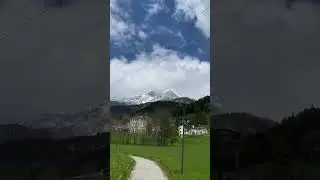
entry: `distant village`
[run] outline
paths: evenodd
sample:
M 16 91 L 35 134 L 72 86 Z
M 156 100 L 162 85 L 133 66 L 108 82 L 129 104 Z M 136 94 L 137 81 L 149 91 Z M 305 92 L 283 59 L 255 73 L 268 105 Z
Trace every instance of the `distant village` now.
M 112 130 L 117 131 L 125 131 L 131 133 L 143 133 L 147 131 L 148 127 L 148 121 L 152 118 L 145 116 L 140 116 L 142 115 L 139 116 L 131 117 L 129 121 L 125 123 L 117 122 L 112 124 Z M 181 125 L 177 127 L 178 134 L 181 138 L 184 133 L 185 136 L 189 136 L 208 135 L 209 133 L 208 126 L 198 125 L 200 126 L 192 125 L 185 125 L 183 126 Z M 151 128 L 152 133 L 153 132 L 157 132 L 161 129 L 157 126 L 153 125 Z

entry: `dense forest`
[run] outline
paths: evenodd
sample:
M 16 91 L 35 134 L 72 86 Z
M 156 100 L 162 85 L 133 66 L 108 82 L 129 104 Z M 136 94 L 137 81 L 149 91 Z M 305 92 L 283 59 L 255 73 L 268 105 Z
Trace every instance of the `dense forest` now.
M 211 154 L 214 173 L 220 172 L 224 172 L 224 176 L 229 176 L 229 179 L 239 179 L 288 180 L 311 180 L 316 179 L 320 176 L 319 172 L 320 164 L 320 109 L 312 107 L 284 118 L 280 123 L 274 123 L 262 117 L 260 122 L 270 125 L 265 127 L 256 124 L 257 121 L 250 121 L 249 117 L 244 124 L 238 126 L 240 129 L 234 128 L 235 132 L 239 133 L 239 136 L 228 136 L 232 138 L 220 138 L 224 136 L 218 133 L 211 135 L 211 146 L 213 150 Z M 244 116 L 251 117 L 251 119 L 257 119 L 257 117 L 250 116 L 247 114 L 232 113 L 224 116 L 228 116 L 229 122 L 234 121 L 239 121 Z M 256 127 L 255 131 L 244 131 L 245 127 L 249 127 L 252 129 Z
M 76 137 L 57 140 L 53 140 L 49 138 L 29 138 L 18 140 L 12 140 L 4 142 L 0 145 L 0 179 L 21 180 L 21 179 L 30 180 L 55 180 L 60 179 L 62 180 L 81 175 L 91 174 L 95 172 L 99 173 L 100 179 L 106 179 L 109 175 L 109 140 L 110 136 L 109 133 L 104 133 L 93 136 Z

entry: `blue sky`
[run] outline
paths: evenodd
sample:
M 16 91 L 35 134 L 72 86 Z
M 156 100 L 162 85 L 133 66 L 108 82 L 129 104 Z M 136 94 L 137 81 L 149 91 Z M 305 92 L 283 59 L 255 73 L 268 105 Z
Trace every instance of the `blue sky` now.
M 210 90 L 210 50 L 210 11 L 209 0 L 142 0 L 138 1 L 124 0 L 111 0 L 110 5 L 110 64 L 111 98 L 115 100 L 130 96 L 142 94 L 152 90 L 159 90 L 172 89 L 176 91 L 181 95 L 191 97 L 196 99 L 209 94 Z

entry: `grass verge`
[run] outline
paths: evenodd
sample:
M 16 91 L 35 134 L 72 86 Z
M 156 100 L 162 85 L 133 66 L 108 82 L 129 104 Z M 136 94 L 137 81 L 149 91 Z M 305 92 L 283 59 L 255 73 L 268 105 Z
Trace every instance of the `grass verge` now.
M 110 160 L 110 180 L 128 180 L 128 179 L 133 168 L 135 163 L 134 160 L 125 154 L 120 152 L 111 151 Z
M 111 144 L 111 159 L 114 153 L 115 154 L 119 153 L 138 156 L 147 158 L 155 161 L 164 171 L 170 180 L 205 180 L 210 179 L 210 140 L 209 136 L 196 136 L 192 137 L 186 137 L 184 145 L 184 172 L 182 175 L 180 171 L 181 167 L 181 143 L 171 146 L 164 147 L 160 146 L 151 146 L 129 145 L 119 145 Z

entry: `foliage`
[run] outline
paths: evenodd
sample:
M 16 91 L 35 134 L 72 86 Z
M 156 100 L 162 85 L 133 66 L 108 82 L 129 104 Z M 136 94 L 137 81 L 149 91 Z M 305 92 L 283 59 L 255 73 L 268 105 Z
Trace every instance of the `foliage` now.
M 318 168 L 320 164 L 320 109 L 312 107 L 306 109 L 295 115 L 293 114 L 287 117 L 284 117 L 281 123 L 276 124 L 273 126 L 254 133 L 244 133 L 241 139 L 236 143 L 234 148 L 226 148 L 226 151 L 231 155 L 229 158 L 220 156 L 221 163 L 235 164 L 236 152 L 238 152 L 239 169 L 235 169 L 235 166 L 229 167 L 228 171 L 235 171 L 238 175 L 242 173 L 246 174 L 261 171 L 259 175 L 260 177 L 264 177 L 265 180 L 277 179 L 295 179 L 299 178 L 305 180 L 312 179 L 312 177 L 318 177 L 320 174 L 312 170 Z M 213 140 L 210 144 L 218 146 L 218 141 Z M 219 147 L 221 148 L 227 145 L 225 145 L 220 143 Z M 216 166 L 220 166 L 215 159 L 212 161 L 216 162 Z M 299 169 L 300 174 L 294 173 Z M 252 168 L 256 168 L 256 170 L 252 170 Z M 314 174 L 311 178 L 310 174 Z M 280 174 L 280 169 L 282 169 Z
M 111 151 L 110 158 L 110 180 L 126 180 L 128 179 L 133 168 L 135 163 L 133 159 L 132 159 L 128 156 L 122 153 L 117 152 L 117 150 L 113 151 Z
M 89 173 L 98 172 L 104 169 L 109 172 L 108 164 L 109 152 L 109 133 L 105 133 L 94 136 L 84 137 L 77 137 L 66 139 L 52 140 L 54 139 L 28 139 L 16 141 L 7 141 L 0 145 L 0 162 L 1 172 L 7 172 L 5 173 L 0 173 L 0 179 L 32 179 L 36 180 L 45 179 L 58 179 L 71 177 Z M 105 173 L 105 177 L 109 176 Z
M 178 142 L 179 139 L 178 136 L 172 136 L 169 138 L 169 142 L 171 146 Z
M 181 104 L 171 111 L 172 116 L 177 118 L 180 117 L 184 116 L 185 118 L 189 120 L 189 124 L 192 125 L 208 125 L 209 123 L 210 103 L 210 97 L 208 96 L 206 96 L 192 103 L 188 104 Z
M 133 116 L 142 115 L 155 116 L 160 113 L 170 114 L 174 119 L 178 120 L 182 116 L 191 117 L 189 120 L 192 125 L 209 125 L 209 120 L 208 116 L 210 112 L 210 96 L 206 96 L 195 101 L 188 104 L 178 102 L 164 101 L 160 101 L 148 103 L 140 105 L 121 105 L 111 106 L 111 115 L 112 119 L 119 119 L 119 116 Z M 197 113 L 197 117 L 196 116 Z
M 111 133 L 111 143 L 120 144 L 124 144 L 147 145 L 152 145 L 167 146 L 171 142 L 170 138 L 177 136 L 177 128 L 174 123 L 174 121 L 170 115 L 170 114 L 166 112 L 161 111 L 153 115 L 153 117 L 151 118 L 143 116 L 139 116 L 140 119 L 146 123 L 144 129 L 140 131 L 134 132 L 130 132 L 130 130 L 125 128 L 127 123 L 120 124 L 121 127 L 124 127 L 124 129 L 118 130 L 113 129 Z M 124 122 L 129 122 L 128 120 Z

